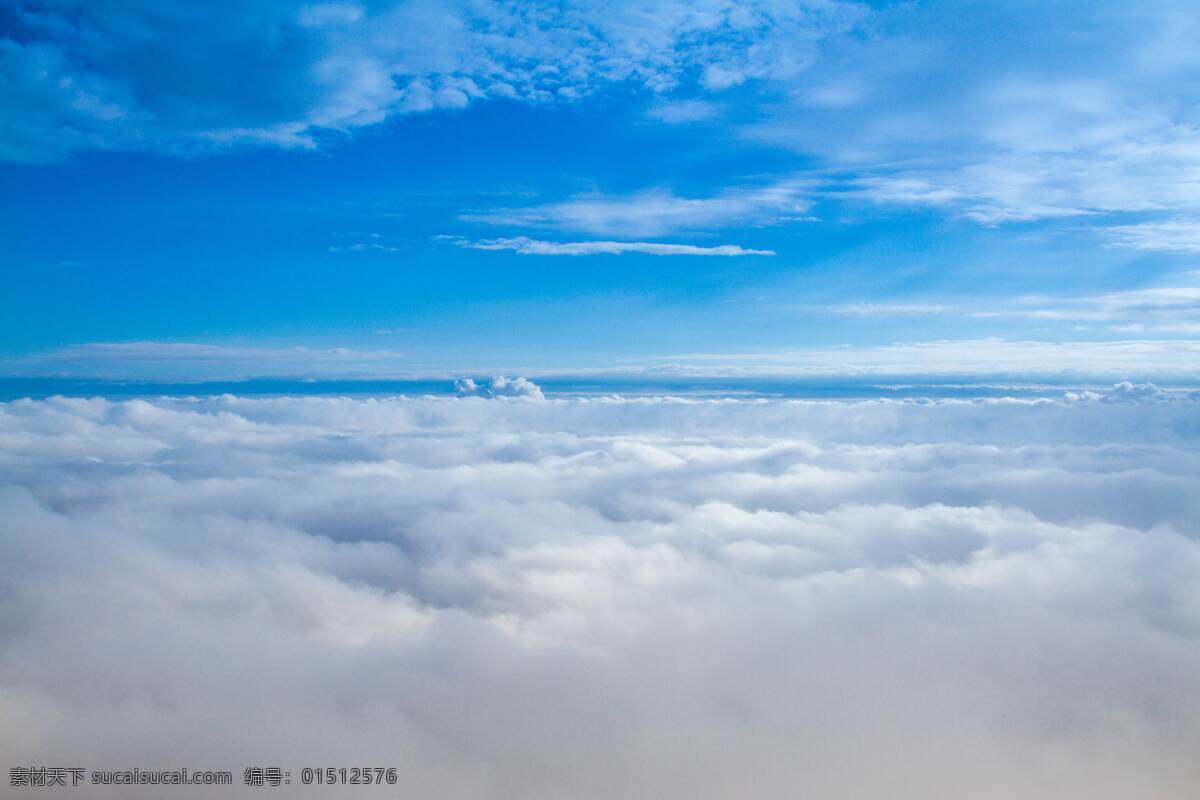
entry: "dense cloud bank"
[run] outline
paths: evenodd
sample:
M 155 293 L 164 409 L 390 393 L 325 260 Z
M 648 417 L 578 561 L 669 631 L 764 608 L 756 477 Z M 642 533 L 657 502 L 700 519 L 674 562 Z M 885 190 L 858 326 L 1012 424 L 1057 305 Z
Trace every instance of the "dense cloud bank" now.
M 0 751 L 11 765 L 232 768 L 253 764 L 398 766 L 400 790 L 346 789 L 348 796 L 537 797 L 770 797 L 1181 798 L 1200 781 L 1200 401 L 1133 389 L 1052 401 L 856 402 L 641 400 L 222 398 L 116 402 L 65 398 L 0 404 Z M 336 791 L 292 786 L 287 796 L 340 797 Z

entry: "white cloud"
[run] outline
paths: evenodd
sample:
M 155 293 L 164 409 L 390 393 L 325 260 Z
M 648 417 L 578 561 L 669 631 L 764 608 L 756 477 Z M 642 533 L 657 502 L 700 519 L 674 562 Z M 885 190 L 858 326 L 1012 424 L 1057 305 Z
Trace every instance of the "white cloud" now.
M 1075 298 L 1051 300 L 1044 298 L 1026 298 L 1025 304 L 1042 307 L 1019 312 L 1023 315 L 1048 318 L 1106 320 L 1130 319 L 1140 322 L 1172 322 L 1200 320 L 1200 286 L 1187 285 L 1144 288 Z
M 516 208 L 462 215 L 463 220 L 497 225 L 545 228 L 583 232 L 600 235 L 635 236 L 659 236 L 678 231 L 725 227 L 737 224 L 770 225 L 787 220 L 808 219 L 806 215 L 811 206 L 810 196 L 814 187 L 810 180 L 788 179 L 764 186 L 729 189 L 717 195 L 699 198 L 679 197 L 665 189 L 649 190 L 630 195 L 584 195 L 565 201 L 525 208 Z
M 19 2 L 11 14 L 12 38 L 0 38 L 0 107 L 13 110 L 0 118 L 0 158 L 49 161 L 82 148 L 185 150 L 241 143 L 313 148 L 319 129 L 350 130 L 400 114 L 459 108 L 486 98 L 508 98 L 530 103 L 571 102 L 613 83 L 631 83 L 659 93 L 670 90 L 689 74 L 703 71 L 703 83 L 716 89 L 754 79 L 787 79 L 805 70 L 824 35 L 845 29 L 865 17 L 861 7 L 829 0 L 783 4 L 721 0 L 686 0 L 657 4 L 652 13 L 632 2 L 533 7 L 518 3 L 415 2 L 284 4 L 251 8 L 239 3 L 208 4 L 201 11 L 174 0 L 137 0 L 116 6 L 55 2 Z
M 616 255 L 630 253 L 664 256 L 684 255 L 693 256 L 746 256 L 750 255 L 775 256 L 775 251 L 750 249 L 734 245 L 703 246 L 673 243 L 609 241 L 553 242 L 532 239 L 525 237 L 512 237 L 480 240 L 452 239 L 461 247 L 482 250 L 508 250 L 525 255 L 566 255 L 571 256 L 605 254 Z
M 403 353 L 385 350 L 358 350 L 341 347 L 314 348 L 301 346 L 280 347 L 182 342 L 135 341 L 85 343 L 9 359 L 4 365 L 4 373 L 161 380 L 232 379 L 260 376 L 300 377 L 314 375 L 329 377 L 400 372 L 409 362 Z
M 1132 400 L 1160 400 L 1170 398 L 1167 394 L 1152 383 L 1136 384 L 1129 381 L 1123 381 L 1113 387 L 1113 396 L 1119 399 Z
M 1050 219 L 1086 218 L 1121 212 L 1188 211 L 1200 210 L 1191 187 L 1200 177 L 1200 129 L 1156 131 L 1154 141 L 1131 141 L 1116 133 L 1104 146 L 1065 153 L 1059 151 L 978 153 L 966 148 L 947 161 L 976 158 L 972 163 L 884 170 L 855 179 L 841 195 L 861 197 L 879 203 L 929 206 L 947 210 L 986 225 Z M 1108 234 L 1126 246 L 1139 241 L 1141 246 L 1185 233 L 1168 222 L 1161 227 L 1130 231 L 1117 226 Z
M 1200 19 L 1191 3 L 1165 2 L 1128 7 L 1110 4 L 1056 9 L 1006 5 L 960 13 L 935 4 L 883 8 L 872 22 L 874 36 L 832 38 L 818 61 L 790 86 L 789 101 L 773 103 L 743 128 L 746 136 L 820 157 L 822 167 L 845 179 L 828 187 L 832 197 L 857 197 L 875 203 L 932 208 L 989 225 L 1026 221 L 1092 217 L 1127 212 L 1190 218 L 1200 209 L 1194 187 L 1200 177 L 1200 131 L 1194 82 L 1195 58 L 1183 41 L 1200 29 Z M 1175 231 L 1126 232 L 1133 242 L 1171 239 Z M 955 26 L 944 26 L 947 14 L 954 14 Z
M 1192 220 L 1186 221 L 1175 220 L 1170 222 L 1144 223 L 1129 225 L 1115 225 L 1099 228 L 1098 231 L 1112 246 L 1140 250 L 1152 250 L 1200 253 L 1200 222 Z
M 801 153 L 822 179 L 783 199 L 757 198 L 753 189 L 689 199 L 661 189 L 625 197 L 582 197 L 532 208 L 478 213 L 472 219 L 622 237 L 662 235 L 671 231 L 795 220 L 818 193 L 834 199 L 931 208 L 989 225 L 1049 219 L 1091 219 L 1114 246 L 1194 253 L 1200 152 L 1192 41 L 1200 26 L 1193 4 L 1173 2 L 1054 11 L 995 5 L 960 15 L 949 29 L 941 5 L 877 7 L 822 1 L 795 3 L 684 0 L 656 5 L 654 12 L 621 0 L 548 8 L 466 2 L 324 3 L 249 9 L 238 3 L 192 14 L 172 3 L 137 1 L 119 5 L 19 2 L 10 38 L 0 39 L 0 109 L 0 158 L 50 161 L 81 149 L 154 149 L 173 153 L 244 144 L 314 148 L 322 131 L 350 131 L 401 114 L 454 109 L 494 97 L 538 104 L 577 101 L 616 83 L 637 85 L 656 95 L 647 114 L 665 123 L 711 119 L 719 101 L 745 139 L 783 145 Z M 763 81 L 765 91 L 738 98 L 713 96 L 747 81 Z M 1135 225 L 1104 225 L 1100 218 L 1130 211 L 1154 218 Z
M 795 375 L 799 376 L 850 375 L 939 376 L 954 375 L 989 376 L 1036 376 L 1057 380 L 1090 379 L 1128 375 L 1194 380 L 1200 377 L 1200 340 L 1164 339 L 1093 341 L 1014 341 L 995 338 L 978 339 L 912 342 L 873 346 L 807 348 L 738 353 L 698 353 L 664 356 L 662 369 L 685 375 Z
M 808 310 L 848 316 L 884 317 L 908 315 L 954 315 L 979 319 L 1010 318 L 1052 321 L 1086 321 L 1114 323 L 1112 330 L 1127 332 L 1151 330 L 1159 332 L 1192 332 L 1200 322 L 1200 288 L 1197 284 L 1197 272 L 1173 276 L 1177 285 L 1155 286 L 1089 295 L 1059 297 L 1034 295 L 1007 299 L 975 300 L 969 303 L 897 303 L 867 302 L 804 307 Z
M 1200 375 L 1200 340 L 1181 338 L 1120 339 L 1105 341 L 1047 341 L 985 338 L 904 342 L 883 345 L 849 345 L 755 351 L 666 354 L 584 369 L 549 369 L 537 365 L 488 363 L 493 360 L 479 354 L 479 362 L 458 364 L 458 372 L 474 372 L 609 376 L 657 375 L 729 377 L 752 376 L 840 377 L 872 375 L 922 377 L 967 376 L 1026 376 L 1061 382 L 1105 380 L 1132 375 L 1144 379 L 1196 380 Z M 280 348 L 148 341 L 144 342 L 83 344 L 6 359 L 0 366 L 0 374 L 131 380 L 230 380 L 258 377 L 353 379 L 454 379 L 444 368 L 432 368 L 417 355 L 385 350 L 292 347 Z M 1023 315 L 1048 319 L 1118 319 L 1117 315 L 1100 316 L 1091 310 L 1064 312 L 1047 308 L 1024 310 Z M 1181 315 L 1157 317 L 1156 331 L 1187 335 L 1197 332 Z
M 365 12 L 362 6 L 352 3 L 316 3 L 302 6 L 299 15 L 299 22 L 302 26 L 316 28 L 352 25 L 360 20 Z
M 462 396 L 473 396 L 497 398 L 508 397 L 522 398 L 541 401 L 545 399 L 542 389 L 535 383 L 522 376 L 511 378 L 504 376 L 495 376 L 485 385 L 480 384 L 470 377 L 455 379 L 454 386 L 456 393 Z
M 371 252 L 369 251 L 392 253 L 399 252 L 400 248 L 376 242 L 359 242 L 345 245 L 330 245 L 329 252 L 337 253 L 346 252 Z
M 956 211 L 966 218 L 989 225 L 1011 222 L 1078 217 L 1100 213 L 1102 209 L 1090 204 L 1087 199 L 1056 190 L 1050 184 L 1052 179 L 1041 166 L 991 163 L 973 165 L 943 172 L 909 171 L 863 177 L 855 182 L 856 189 L 849 193 L 878 203 L 929 206 Z M 1123 210 L 1119 206 L 1102 210 Z
M 671 124 L 681 124 L 713 120 L 719 114 L 719 109 L 715 104 L 701 100 L 685 100 L 681 101 L 659 103 L 651 107 L 647 112 L 647 116 L 653 119 Z
M 616 399 L 499 403 L 474 398 L 362 400 L 304 398 L 129 401 L 66 399 L 0 404 L 0 596 L 0 746 L 11 764 L 41 763 L 54 753 L 90 768 L 121 764 L 233 768 L 262 760 L 294 771 L 307 764 L 396 765 L 400 786 L 355 789 L 355 796 L 525 797 L 726 796 L 750 785 L 765 796 L 1182 797 L 1200 778 L 1192 744 L 1200 734 L 1200 479 L 1194 401 L 1164 402 L 1133 386 L 1119 400 L 828 403 Z M 292 784 L 290 797 L 329 796 L 329 791 Z M 95 798 L 143 796 L 125 789 Z
M 958 309 L 954 306 L 938 303 L 852 303 L 819 307 L 819 310 L 840 315 L 861 316 L 933 315 L 952 313 Z

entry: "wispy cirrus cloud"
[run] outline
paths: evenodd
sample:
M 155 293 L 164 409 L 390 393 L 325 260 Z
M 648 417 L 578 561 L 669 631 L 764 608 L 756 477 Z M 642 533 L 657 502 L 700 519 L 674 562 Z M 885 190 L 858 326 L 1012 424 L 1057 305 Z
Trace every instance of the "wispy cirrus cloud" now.
M 816 183 L 806 179 L 785 179 L 764 186 L 736 187 L 705 197 L 682 197 L 667 189 L 652 189 L 628 195 L 591 194 L 579 196 L 563 201 L 534 206 L 464 214 L 459 217 L 465 221 L 513 227 L 531 227 L 620 236 L 659 236 L 682 231 L 720 228 L 735 225 L 769 225 L 787 221 L 807 220 Z
M 328 248 L 330 252 L 334 253 L 357 252 L 381 252 L 390 253 L 399 252 L 400 248 L 394 246 L 376 242 L 357 242 L 352 244 L 342 245 L 332 245 Z
M 715 119 L 720 113 L 719 107 L 714 103 L 701 100 L 692 99 L 672 102 L 664 102 L 656 104 L 646 111 L 646 115 L 652 119 L 671 124 L 683 124 L 709 121 Z
M 559 256 L 616 255 L 632 253 L 659 256 L 714 256 L 723 257 L 746 256 L 773 256 L 777 254 L 772 250 L 750 249 L 735 245 L 704 246 L 674 243 L 609 241 L 553 242 L 533 239 L 520 237 L 473 240 L 456 237 L 442 237 L 460 247 L 488 251 L 510 251 L 525 255 Z
M 936 315 L 952 313 L 957 310 L 957 306 L 940 303 L 888 303 L 864 302 L 860 303 L 837 304 L 815 307 L 815 310 L 839 315 L 873 317 L 878 316 L 894 316 L 935 314 Z
M 806 307 L 819 312 L 847 316 L 870 317 L 921 316 L 926 315 L 957 316 L 981 319 L 1021 318 L 1035 320 L 1110 323 L 1115 330 L 1128 331 L 1156 330 L 1166 332 L 1194 332 L 1200 325 L 1200 273 L 1192 272 L 1177 277 L 1185 279 L 1177 285 L 1150 287 L 1077 296 L 1028 295 L 1004 299 L 993 299 L 986 302 L 865 302 Z
M 1192 78 L 1197 65 L 1192 44 L 1200 26 L 1194 5 L 1170 1 L 1129 7 L 1111 3 L 1043 8 L 1010 5 L 957 16 L 952 30 L 941 25 L 950 11 L 943 5 L 895 6 L 878 12 L 875 36 L 832 40 L 824 58 L 798 78 L 787 100 L 773 104 L 741 128 L 745 136 L 820 157 L 823 168 L 840 169 L 848 181 L 835 192 L 882 205 L 928 209 L 990 225 L 1138 212 L 1165 215 L 1194 214 L 1200 207 L 1195 188 L 1200 178 L 1200 132 L 1196 112 L 1200 98 Z
M 1172 129 L 1155 134 L 1150 141 L 1132 143 L 1116 136 L 1106 147 L 1082 152 L 1001 152 L 975 155 L 975 161 L 958 166 L 908 166 L 896 169 L 866 170 L 845 187 L 832 189 L 838 196 L 864 199 L 874 203 L 935 208 L 987 225 L 1044 220 L 1097 217 L 1128 212 L 1194 212 L 1200 209 L 1193 187 L 1200 181 L 1200 128 L 1183 131 Z M 1135 226 L 1098 227 L 1098 232 L 1118 245 L 1143 249 L 1193 250 L 1196 235 L 1184 225 L 1167 222 Z
M 6 359 L 0 367 L 1 374 L 100 377 L 159 380 L 236 379 L 261 376 L 353 376 L 397 374 L 409 364 L 403 353 L 385 350 L 366 350 L 342 347 L 271 346 L 193 342 L 131 341 L 127 342 L 90 342 Z
M 339 242 L 329 246 L 328 251 L 332 253 L 356 253 L 373 252 L 392 253 L 399 252 L 402 248 L 392 243 L 380 233 L 372 232 L 349 231 L 333 233 L 334 238 Z
M 781 349 L 746 352 L 688 353 L 662 356 L 660 368 L 683 375 L 779 376 L 866 375 L 919 376 L 969 375 L 974 376 L 1037 376 L 1049 379 L 1119 378 L 1129 376 L 1191 380 L 1200 380 L 1200 341 L 1185 339 L 1130 339 L 1106 341 L 1066 341 L 1010 340 L 990 336 L 985 338 L 903 342 L 881 345 Z
M 1111 247 L 1140 250 L 1200 253 L 1200 220 L 1190 219 L 1098 227 L 1097 231 Z
M 1011 340 L 990 337 L 901 342 L 885 345 L 835 346 L 766 349 L 746 352 L 681 353 L 627 359 L 620 363 L 577 370 L 495 362 L 481 357 L 477 362 L 433 368 L 419 354 L 347 348 L 263 347 L 181 342 L 90 343 L 13 357 L 0 361 L 0 375 L 181 381 L 226 380 L 261 377 L 348 379 L 451 379 L 454 369 L 478 373 L 629 375 L 844 377 L 874 375 L 910 376 L 914 379 L 952 375 L 991 376 L 1022 375 L 1071 381 L 1120 378 L 1200 380 L 1200 341 L 1176 338 L 1083 341 Z
M 976 316 L 1010 313 L 1034 318 L 1109 321 L 1128 321 L 1146 325 L 1188 322 L 1200 322 L 1200 286 L 1158 287 L 1107 293 L 1075 298 L 1052 298 L 1026 297 L 1021 302 L 1028 308 L 1009 311 L 976 311 Z

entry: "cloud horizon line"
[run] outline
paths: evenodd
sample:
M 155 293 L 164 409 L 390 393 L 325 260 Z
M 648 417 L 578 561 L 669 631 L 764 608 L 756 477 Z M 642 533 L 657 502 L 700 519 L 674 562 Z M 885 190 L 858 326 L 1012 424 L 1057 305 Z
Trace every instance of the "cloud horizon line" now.
M 1189 339 L 1130 339 L 1095 341 L 1047 341 L 976 338 L 972 339 L 895 342 L 886 345 L 834 346 L 733 352 L 648 354 L 603 365 L 570 366 L 490 361 L 484 357 L 477 363 L 435 363 L 429 358 L 406 350 L 360 350 L 344 347 L 262 347 L 181 342 L 93 342 L 0 359 L 0 378 L 7 380 L 102 380 L 182 383 L 239 380 L 452 380 L 465 374 L 507 374 L 541 378 L 579 375 L 706 377 L 729 379 L 839 379 L 905 377 L 933 382 L 950 376 L 988 378 L 1018 376 L 1071 383 L 1128 379 L 1200 383 L 1200 342 Z

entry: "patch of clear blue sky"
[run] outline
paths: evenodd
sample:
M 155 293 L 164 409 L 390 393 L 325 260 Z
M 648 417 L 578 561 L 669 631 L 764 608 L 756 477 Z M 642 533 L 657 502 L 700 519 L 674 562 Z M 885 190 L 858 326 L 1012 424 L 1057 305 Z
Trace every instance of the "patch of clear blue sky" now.
M 59 348 L 98 342 L 196 342 L 274 347 L 341 347 L 402 353 L 415 367 L 502 364 L 601 366 L 678 355 L 984 338 L 1059 342 L 1194 338 L 1200 303 L 1188 299 L 1199 250 L 1150 240 L 1154 223 L 1196 228 L 1197 202 L 1165 183 L 1197 173 L 1196 109 L 1181 77 L 1196 73 L 1193 64 L 1158 71 L 1181 83 L 1140 99 L 1124 96 L 1117 72 L 1070 71 L 1055 49 L 1134 64 L 1132 52 L 1164 35 L 1160 19 L 1123 32 L 1119 13 L 1066 6 L 1030 19 L 981 4 L 877 6 L 869 23 L 828 39 L 806 69 L 751 78 L 729 88 L 703 85 L 704 63 L 688 66 L 673 90 L 655 92 L 633 79 L 604 84 L 575 100 L 554 102 L 481 98 L 462 108 L 382 113 L 382 123 L 308 128 L 315 150 L 242 143 L 183 153 L 163 144 L 76 146 L 38 163 L 0 162 L 3 291 L 0 295 L 0 350 L 10 374 Z M 541 255 L 460 246 L 519 237 L 551 242 L 653 242 L 775 251 L 773 256 Z M 685 210 L 657 225 L 589 223 L 552 209 L 573 199 L 619 205 L 657 194 Z M 728 214 L 689 214 L 686 206 L 783 187 L 790 200 L 740 199 Z M 1136 292 L 1157 287 L 1185 300 L 1146 305 Z M 165 73 L 152 89 L 199 103 Z M 1138 85 L 1154 80 L 1153 64 L 1132 77 Z M 6 133 L 24 110 L 9 106 Z M 1162 6 L 1192 20 L 1186 5 Z M 28 95 L 28 116 L 44 113 Z M 284 64 L 288 81 L 305 78 Z

